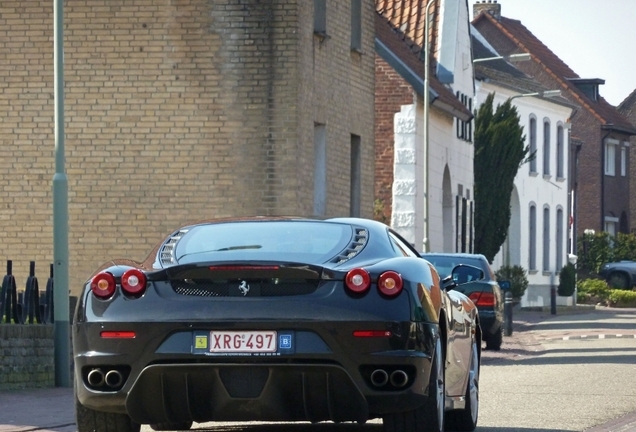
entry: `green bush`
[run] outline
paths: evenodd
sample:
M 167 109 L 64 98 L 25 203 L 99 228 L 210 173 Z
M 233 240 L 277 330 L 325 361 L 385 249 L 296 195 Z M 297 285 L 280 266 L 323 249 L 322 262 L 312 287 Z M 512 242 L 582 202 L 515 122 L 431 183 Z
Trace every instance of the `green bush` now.
M 510 291 L 514 299 L 520 299 L 527 289 L 529 282 L 527 278 L 527 273 L 525 269 L 518 265 L 513 266 L 503 266 L 496 271 L 495 274 L 498 281 L 510 281 Z
M 587 279 L 583 280 L 579 280 L 577 284 L 577 303 L 590 304 L 607 303 L 611 290 L 608 284 L 603 279 Z
M 574 265 L 569 263 L 561 269 L 559 276 L 559 284 L 557 290 L 558 295 L 561 296 L 568 297 L 573 295 L 575 291 L 576 285 L 576 271 Z
M 608 301 L 608 306 L 629 307 L 636 307 L 636 291 L 616 290 L 611 290 L 609 294 Z
M 626 260 L 636 261 L 636 234 L 618 233 L 614 237 L 605 232 L 594 233 L 590 232 L 579 237 L 577 241 L 577 249 L 578 259 L 577 266 L 579 278 L 598 275 L 599 270 L 604 263 Z
M 611 289 L 605 280 L 599 279 L 586 279 L 584 280 L 579 280 L 577 284 L 578 294 L 589 294 L 595 296 L 608 296 Z

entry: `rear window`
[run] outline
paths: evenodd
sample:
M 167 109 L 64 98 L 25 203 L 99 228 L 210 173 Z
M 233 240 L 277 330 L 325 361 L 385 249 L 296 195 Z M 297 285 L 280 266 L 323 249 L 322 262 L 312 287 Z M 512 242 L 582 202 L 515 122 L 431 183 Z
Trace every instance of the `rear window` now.
M 486 276 L 489 276 L 489 272 L 483 269 L 483 263 L 481 259 L 469 257 L 449 256 L 442 256 L 428 255 L 424 254 L 423 257 L 434 265 L 442 279 L 450 275 L 454 267 L 459 264 L 471 265 L 480 269 L 484 270 Z
M 328 261 L 349 245 L 352 239 L 353 228 L 345 224 L 328 223 L 309 221 L 251 221 L 247 222 L 235 222 L 217 223 L 197 226 L 189 230 L 176 245 L 175 256 L 179 264 L 211 260 L 250 260 L 302 262 L 319 264 Z

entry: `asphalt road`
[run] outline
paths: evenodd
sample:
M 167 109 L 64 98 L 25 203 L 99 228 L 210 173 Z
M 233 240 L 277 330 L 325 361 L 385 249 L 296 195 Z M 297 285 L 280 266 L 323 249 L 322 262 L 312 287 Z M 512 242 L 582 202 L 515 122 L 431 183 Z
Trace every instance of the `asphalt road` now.
M 636 310 L 585 309 L 575 313 L 553 316 L 546 313 L 517 313 L 515 331 L 512 336 L 504 338 L 504 346 L 500 352 L 484 352 L 481 373 L 479 432 L 559 432 L 563 431 L 616 432 L 636 431 Z M 297 424 L 217 423 L 195 424 L 193 428 L 206 431 L 223 432 L 381 432 L 381 423 L 376 420 L 365 425 L 349 424 Z M 148 426 L 143 431 L 152 431 Z
M 572 431 L 601 432 L 636 432 L 636 310 L 601 310 L 578 310 L 555 316 L 539 313 L 523 313 L 515 315 L 515 333 L 505 338 L 502 350 L 498 352 L 485 351 L 482 357 L 479 432 L 549 432 Z M 0 392 L 0 432 L 71 432 L 77 430 L 74 424 L 73 391 L 69 388 L 52 388 Z M 299 424 L 217 423 L 195 424 L 193 429 L 201 431 L 228 432 L 379 432 L 383 429 L 378 420 L 365 425 L 349 424 Z M 151 431 L 150 427 L 144 426 L 143 431 Z

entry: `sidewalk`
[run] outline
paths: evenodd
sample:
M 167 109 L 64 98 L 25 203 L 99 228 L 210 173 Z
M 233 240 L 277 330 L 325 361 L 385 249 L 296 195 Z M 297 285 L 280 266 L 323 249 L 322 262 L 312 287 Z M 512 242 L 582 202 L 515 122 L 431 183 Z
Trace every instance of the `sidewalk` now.
M 586 305 L 581 305 L 574 308 L 558 308 L 555 316 L 548 310 L 534 311 L 515 309 L 513 313 L 513 332 L 511 336 L 504 336 L 502 347 L 500 351 L 482 351 L 482 364 L 500 360 L 520 360 L 539 355 L 547 351 L 546 345 L 552 341 L 557 340 L 604 338 L 629 338 L 636 339 L 636 309 L 598 307 Z
M 74 415 L 74 400 L 72 388 L 40 388 L 35 389 L 4 391 L 0 392 L 0 432 L 36 431 L 41 432 L 72 432 L 77 431 Z

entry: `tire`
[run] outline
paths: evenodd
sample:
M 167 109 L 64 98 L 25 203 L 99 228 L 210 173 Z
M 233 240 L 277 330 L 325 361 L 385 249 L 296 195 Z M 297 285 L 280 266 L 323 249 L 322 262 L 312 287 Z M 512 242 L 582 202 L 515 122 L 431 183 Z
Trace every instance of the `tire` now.
M 608 284 L 613 288 L 626 290 L 631 288 L 631 281 L 629 277 L 623 273 L 613 273 L 609 275 L 607 280 Z
M 471 362 L 468 375 L 468 379 L 465 397 L 466 401 L 465 409 L 459 410 L 454 410 L 447 413 L 446 424 L 445 423 L 446 430 L 458 432 L 470 432 L 476 430 L 479 410 L 479 380 L 480 364 L 478 346 L 477 341 L 473 341 L 471 349 Z
M 75 400 L 75 405 L 77 429 L 78 432 L 139 432 L 141 425 L 135 423 L 127 414 L 114 413 L 97 411 L 83 406 L 76 397 Z
M 189 421 L 190 422 L 167 423 L 151 424 L 150 426 L 153 430 L 158 431 L 176 431 L 189 430 L 192 426 L 193 422 Z
M 501 326 L 496 332 L 487 339 L 486 340 L 486 349 L 489 350 L 499 351 L 501 348 L 503 340 L 503 332 Z
M 440 432 L 444 431 L 445 384 L 444 373 L 444 357 L 440 338 L 438 337 L 435 344 L 429 384 L 429 393 L 426 403 L 422 406 L 416 409 L 404 412 L 390 414 L 383 417 L 383 432 Z

